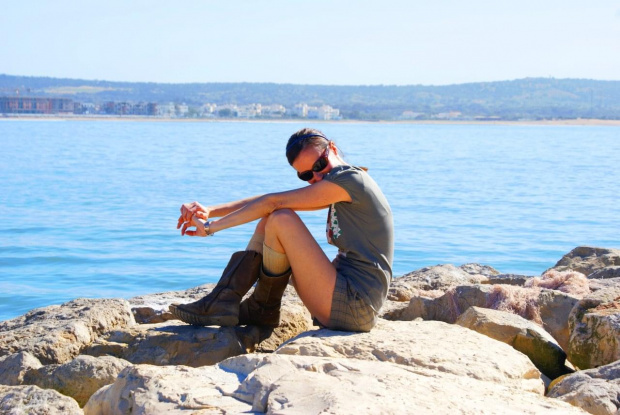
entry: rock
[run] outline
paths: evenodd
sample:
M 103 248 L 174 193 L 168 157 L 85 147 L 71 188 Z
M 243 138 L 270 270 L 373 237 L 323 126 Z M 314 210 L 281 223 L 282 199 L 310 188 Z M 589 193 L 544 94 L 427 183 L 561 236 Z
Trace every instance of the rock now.
M 458 268 L 469 274 L 477 277 L 482 276 L 489 278 L 495 276 L 500 275 L 500 272 L 491 266 L 474 263 L 463 264 Z
M 37 369 L 43 366 L 36 357 L 27 352 L 19 352 L 4 357 L 0 357 L 0 384 L 12 386 L 21 385 L 25 374 L 30 370 Z
M 584 298 L 577 303 L 571 312 L 569 319 L 570 338 L 568 347 L 566 351 L 571 362 L 580 369 L 587 369 L 608 364 L 620 359 L 620 288 L 612 288 L 597 291 Z
M 420 295 L 420 291 L 440 291 L 440 294 L 434 293 L 429 297 L 437 297 L 450 288 L 461 285 L 482 283 L 488 281 L 488 276 L 477 272 L 492 273 L 490 267 L 486 267 L 476 264 L 469 264 L 462 266 L 470 272 L 450 264 L 445 264 L 421 269 L 394 279 L 393 280 L 388 293 L 388 299 L 395 301 L 407 301 L 415 296 Z
M 229 357 L 255 351 L 267 352 L 275 350 L 280 344 L 312 327 L 312 321 L 306 308 L 299 302 L 292 301 L 286 303 L 281 312 L 281 325 L 275 329 L 255 326 L 219 327 L 195 327 L 176 320 L 171 320 L 164 323 L 136 325 L 112 332 L 85 349 L 84 353 L 95 356 L 112 355 L 136 364 L 169 365 L 185 365 L 195 367 L 215 364 Z
M 135 322 L 127 301 L 118 299 L 77 299 L 64 304 L 46 307 L 33 310 L 22 316 L 0 323 L 0 356 L 6 355 L 22 351 L 30 352 L 44 364 L 63 363 L 70 361 L 79 354 L 81 350 L 92 342 L 101 334 L 110 330 L 131 326 Z
M 576 297 L 572 295 L 553 290 L 543 290 L 539 293 L 537 301 L 540 318 L 543 324 L 543 328 L 555 339 L 563 350 L 567 350 L 568 348 L 570 333 L 568 323 L 570 314 L 574 306 L 579 302 L 580 298 Z
M 0 413 L 7 415 L 35 414 L 48 415 L 82 415 L 83 412 L 76 401 L 69 397 L 63 395 L 54 390 L 42 389 L 36 386 L 8 386 L 0 385 Z
M 620 276 L 619 278 L 597 279 L 590 279 L 589 282 L 591 292 L 598 291 L 603 289 L 616 288 L 620 288 Z
M 82 355 L 67 363 L 47 365 L 35 370 L 29 371 L 24 377 L 24 383 L 38 386 L 45 389 L 53 389 L 76 400 L 80 406 L 85 405 L 91 395 L 103 386 L 113 383 L 118 375 L 125 367 L 130 366 L 129 362 L 110 356 L 105 356 L 97 358 L 90 356 Z
M 564 376 L 552 385 L 549 391 L 548 396 L 568 402 L 573 405 L 581 408 L 592 414 L 603 415 L 603 414 L 616 415 L 620 412 L 620 360 L 610 364 L 594 369 L 583 370 L 570 375 Z
M 620 266 L 612 266 L 604 268 L 595 271 L 588 275 L 588 279 L 603 279 L 620 278 Z
M 213 366 L 194 368 L 183 366 L 167 366 L 137 365 L 124 369 L 113 384 L 103 387 L 92 396 L 84 408 L 84 415 L 115 414 L 149 415 L 154 414 L 170 414 L 245 413 L 251 410 L 252 405 L 231 396 L 239 384 L 238 374 L 230 371 L 225 371 Z
M 103 388 L 93 395 L 84 409 L 84 414 L 219 413 L 336 413 L 340 414 L 393 413 L 424 413 L 503 414 L 507 412 L 520 413 L 580 414 L 585 412 L 566 403 L 543 397 L 539 373 L 525 356 L 506 345 L 460 327 L 437 322 L 381 322 L 369 333 L 353 333 L 319 330 L 301 335 L 280 348 L 275 355 L 250 354 L 232 357 L 217 365 L 198 368 L 179 366 L 160 367 L 140 365 L 125 369 L 114 384 Z M 429 344 L 440 344 L 444 347 L 428 347 Z
M 498 274 L 500 275 L 490 276 L 486 283 L 491 285 L 498 284 L 504 284 L 509 285 L 522 286 L 529 280 L 534 277 L 529 276 L 514 274 Z
M 459 326 L 434 321 L 390 322 L 381 319 L 370 333 L 353 333 L 325 330 L 317 330 L 304 333 L 281 346 L 275 353 L 280 354 L 357 359 L 384 362 L 391 362 L 402 365 L 456 375 L 469 377 L 494 383 L 502 383 L 513 388 L 542 394 L 544 389 L 539 372 L 527 357 L 509 346 Z
M 188 290 L 157 293 L 134 297 L 128 300 L 137 323 L 144 324 L 152 324 L 164 322 L 176 318 L 168 311 L 168 306 L 173 303 L 186 303 L 195 301 L 205 296 L 214 288 L 216 284 L 205 284 Z
M 614 266 L 620 266 L 620 250 L 582 246 L 574 249 L 560 259 L 552 269 L 559 271 L 574 270 L 582 273 L 588 276 L 593 272 L 605 267 Z
M 467 328 L 509 345 L 526 355 L 542 373 L 552 380 L 568 372 L 565 366 L 566 355 L 552 336 L 537 325 L 514 314 L 501 311 L 476 307 L 471 307 L 457 319 L 456 324 Z

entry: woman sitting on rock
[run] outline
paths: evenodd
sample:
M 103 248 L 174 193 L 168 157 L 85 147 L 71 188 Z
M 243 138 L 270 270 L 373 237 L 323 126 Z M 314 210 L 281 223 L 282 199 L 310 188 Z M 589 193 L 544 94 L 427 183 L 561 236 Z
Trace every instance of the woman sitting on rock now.
M 185 236 L 209 236 L 222 230 L 260 219 L 245 251 L 234 253 L 214 290 L 202 299 L 188 304 L 171 304 L 170 311 L 179 319 L 190 324 L 230 326 L 241 324 L 275 326 L 279 325 L 281 298 L 290 278 L 299 296 L 314 318 L 323 326 L 334 330 L 369 331 L 376 324 L 378 312 L 384 303 L 392 276 L 393 246 L 393 223 L 391 209 L 380 188 L 364 169 L 349 165 L 343 160 L 337 145 L 318 130 L 305 128 L 289 137 L 286 149 L 287 159 L 301 180 L 309 182 L 310 186 L 280 193 L 273 193 L 213 206 L 204 206 L 197 202 L 183 204 L 177 226 Z M 331 262 L 295 211 L 315 210 L 328 208 L 327 241 L 340 249 L 335 259 Z M 242 298 L 257 281 L 253 294 L 241 303 Z

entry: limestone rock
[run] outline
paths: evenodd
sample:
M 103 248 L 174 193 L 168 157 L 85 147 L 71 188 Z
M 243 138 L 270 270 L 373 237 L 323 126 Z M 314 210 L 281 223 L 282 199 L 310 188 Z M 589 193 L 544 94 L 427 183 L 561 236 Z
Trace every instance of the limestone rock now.
M 511 285 L 522 286 L 529 280 L 534 277 L 525 275 L 511 274 L 498 274 L 500 275 L 490 276 L 486 283 L 493 285 L 494 284 L 502 284 Z
M 620 289 L 620 277 L 615 278 L 601 279 L 590 279 L 589 282 L 591 292 L 598 291 L 604 289 L 616 288 Z
M 612 288 L 597 291 L 584 298 L 575 305 L 569 317 L 569 326 L 570 334 L 569 345 L 566 351 L 570 361 L 580 369 L 587 369 L 608 364 L 620 359 L 620 288 Z
M 46 389 L 42 389 L 36 386 L 8 386 L 0 385 L 0 413 L 7 415 L 35 414 L 48 415 L 82 415 L 83 412 L 76 401 L 69 397 L 63 395 L 54 390 Z
M 195 368 L 183 366 L 167 366 L 137 365 L 124 369 L 113 384 L 103 387 L 92 396 L 84 408 L 84 415 L 97 415 L 101 414 L 114 415 L 128 414 L 137 415 L 169 414 L 245 413 L 251 410 L 251 405 L 230 396 L 239 385 L 238 375 L 233 372 L 221 370 L 214 366 Z
M 588 279 L 603 279 L 620 278 L 620 266 L 610 266 L 595 271 L 588 275 Z
M 59 363 L 64 363 L 69 361 L 79 354 L 81 350 L 95 340 L 100 334 L 113 329 L 132 326 L 135 322 L 127 301 L 118 299 L 77 299 L 61 305 L 56 305 L 32 310 L 24 315 L 11 320 L 0 322 L 0 356 L 6 355 L 21 351 L 30 352 L 44 364 Z
M 272 351 L 285 341 L 309 329 L 312 325 L 309 313 L 300 302 L 296 304 L 288 304 L 282 308 L 281 325 L 275 329 L 254 326 L 220 327 L 195 327 L 176 320 L 155 324 L 141 324 L 110 332 L 101 339 L 85 349 L 84 353 L 95 356 L 112 355 L 129 361 L 135 364 L 170 365 L 185 365 L 195 367 L 215 364 L 229 357 L 254 351 Z
M 583 409 L 592 414 L 603 415 L 617 415 L 620 411 L 620 360 L 595 369 L 591 369 L 580 371 L 562 378 L 551 387 L 548 396 L 563 400 Z
M 24 384 L 36 385 L 45 389 L 53 389 L 76 400 L 80 406 L 85 405 L 91 395 L 103 386 L 113 383 L 118 375 L 125 367 L 130 366 L 129 362 L 110 356 L 105 356 L 97 358 L 90 356 L 82 355 L 67 363 L 43 366 L 37 370 L 31 370 L 24 377 Z
M 543 328 L 555 339 L 563 350 L 567 350 L 568 348 L 570 333 L 568 323 L 570 314 L 574 306 L 579 302 L 580 298 L 573 295 L 553 290 L 541 290 L 538 296 L 537 302 L 541 319 L 543 324 Z
M 498 272 L 489 267 L 476 264 L 467 264 L 461 267 L 465 268 L 458 268 L 450 264 L 444 264 L 431 267 L 426 267 L 408 274 L 406 274 L 393 280 L 388 293 L 388 299 L 395 301 L 407 301 L 417 294 L 418 296 L 420 291 L 444 291 L 452 287 L 461 285 L 482 283 L 488 280 L 488 274 L 493 274 Z
M 560 271 L 572 270 L 580 272 L 588 276 L 593 272 L 605 267 L 614 266 L 620 266 L 620 250 L 616 249 L 611 249 L 581 246 L 574 249 L 560 259 L 552 269 Z
M 543 374 L 552 379 L 568 373 L 565 365 L 566 355 L 551 335 L 534 323 L 514 314 L 501 311 L 476 307 L 471 307 L 457 319 L 456 324 L 470 329 L 507 344 L 526 355 Z
M 369 333 L 352 333 L 318 330 L 299 336 L 279 349 L 275 355 L 248 354 L 230 358 L 214 366 L 191 368 L 184 366 L 161 366 L 139 365 L 124 370 L 113 385 L 106 386 L 93 395 L 84 409 L 84 414 L 147 414 L 160 413 L 175 414 L 224 413 L 318 413 L 359 414 L 374 413 L 393 414 L 410 413 L 425 414 L 450 413 L 477 414 L 482 412 L 490 414 L 521 413 L 580 414 L 585 412 L 566 403 L 543 397 L 539 373 L 525 356 L 506 345 L 460 327 L 437 322 L 381 322 Z M 442 347 L 428 347 L 431 343 Z
M 37 369 L 43 366 L 36 357 L 27 352 L 20 352 L 9 355 L 0 358 L 0 384 L 12 386 L 21 385 L 25 374 L 30 370 Z
M 325 330 L 317 330 L 304 333 L 281 346 L 275 353 L 280 354 L 357 359 L 392 363 L 473 378 L 490 382 L 503 383 L 513 388 L 535 392 L 542 394 L 544 389 L 539 372 L 527 357 L 507 345 L 462 327 L 434 321 L 392 322 L 380 320 L 370 333 L 353 333 Z

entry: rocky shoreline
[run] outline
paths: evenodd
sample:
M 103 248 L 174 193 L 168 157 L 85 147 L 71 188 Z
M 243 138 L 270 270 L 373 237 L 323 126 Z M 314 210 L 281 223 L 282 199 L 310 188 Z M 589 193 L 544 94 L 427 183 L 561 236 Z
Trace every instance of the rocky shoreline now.
M 620 250 L 578 246 L 541 276 L 505 275 L 483 264 L 439 265 L 418 270 L 394 280 L 378 325 L 369 333 L 351 333 L 315 328 L 309 314 L 290 286 L 283 300 L 282 324 L 274 329 L 254 327 L 192 327 L 173 319 L 167 308 L 170 303 L 191 301 L 208 293 L 214 284 L 177 292 L 162 293 L 128 299 L 77 299 L 64 304 L 36 309 L 14 319 L 0 322 L 0 414 L 87 414 L 330 413 L 345 414 L 378 413 L 488 414 L 559 413 L 620 414 Z

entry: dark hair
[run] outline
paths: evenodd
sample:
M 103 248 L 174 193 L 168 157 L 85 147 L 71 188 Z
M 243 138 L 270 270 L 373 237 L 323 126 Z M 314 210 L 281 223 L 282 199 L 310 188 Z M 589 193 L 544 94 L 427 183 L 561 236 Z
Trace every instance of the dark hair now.
M 286 156 L 290 166 L 295 160 L 303 149 L 310 145 L 314 146 L 318 148 L 328 144 L 330 140 L 319 130 L 308 128 L 304 128 L 291 135 L 287 143 L 286 150 Z

